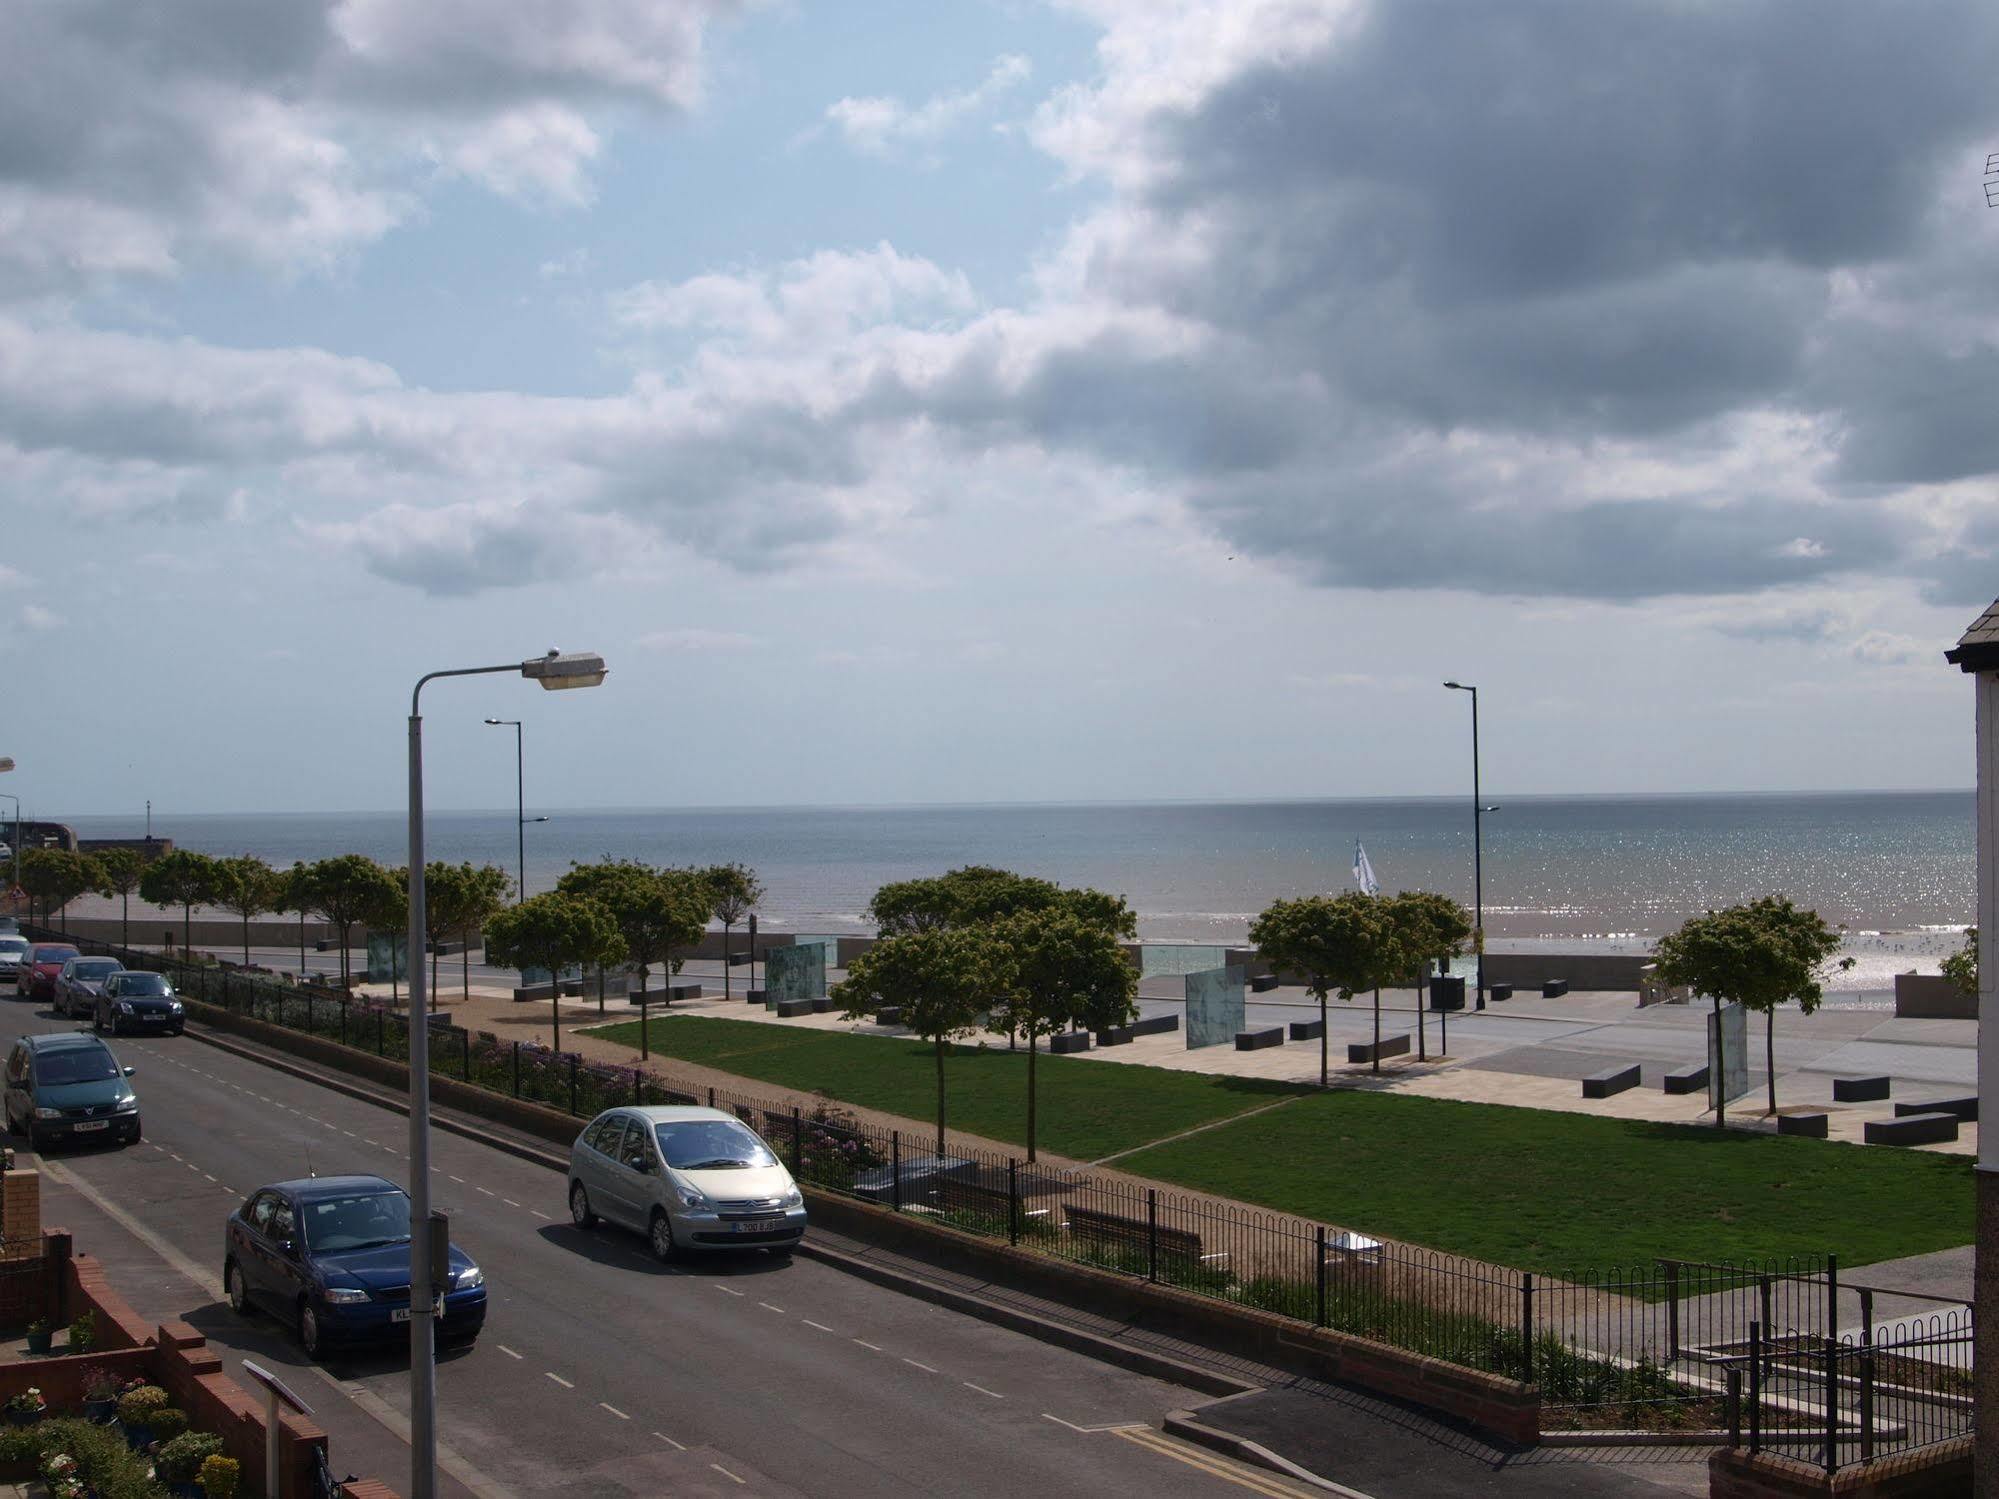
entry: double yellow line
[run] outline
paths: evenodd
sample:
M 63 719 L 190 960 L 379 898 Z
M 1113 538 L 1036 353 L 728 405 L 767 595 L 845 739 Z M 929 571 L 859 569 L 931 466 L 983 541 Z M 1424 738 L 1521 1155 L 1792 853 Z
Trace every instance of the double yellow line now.
M 1230 1483 L 1276 1499 L 1322 1499 L 1319 1491 L 1293 1484 L 1274 1474 L 1239 1465 L 1204 1449 L 1171 1437 L 1148 1426 L 1115 1427 L 1112 1434 Z

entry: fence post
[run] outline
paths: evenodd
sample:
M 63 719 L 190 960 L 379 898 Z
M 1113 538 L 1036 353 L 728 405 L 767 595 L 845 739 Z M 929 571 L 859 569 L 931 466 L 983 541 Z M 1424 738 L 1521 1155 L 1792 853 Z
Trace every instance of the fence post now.
M 577 1114 L 578 1055 L 570 1054 L 568 1070 L 568 1113 L 572 1116 Z
M 715 1107 L 716 1093 L 716 1088 L 711 1084 L 708 1089 L 708 1107 L 712 1108 Z
M 1829 1476 L 1838 1469 L 1838 1425 L 1839 1403 L 1838 1380 L 1839 1373 L 1838 1362 L 1839 1345 L 1835 1337 L 1828 1335 L 1824 1340 L 1823 1348 L 1825 1363 L 1825 1470 Z
M 512 1094 L 515 1099 L 520 1099 L 520 1045 L 517 1039 L 511 1043 L 511 1070 Z
M 1679 1266 L 1677 1261 L 1667 1260 L 1661 1263 L 1665 1273 L 1668 1317 L 1669 1346 L 1668 1363 L 1677 1363 L 1681 1353 L 1679 1289 Z
M 462 1065 L 461 1070 L 462 1080 L 469 1084 L 471 1080 L 470 1073 L 470 1030 L 467 1028 L 461 1031 L 462 1053 Z
M 902 1192 L 900 1138 L 899 1131 L 892 1131 L 891 1143 L 892 1149 L 891 1207 L 894 1211 L 900 1212 L 902 1208 Z
M 1874 1402 L 1874 1361 L 1871 1340 L 1863 1345 L 1860 1357 L 1859 1396 L 1860 1460 L 1864 1463 L 1871 1461 L 1875 1455 Z
M 1008 1192 L 1009 1240 L 1012 1245 L 1018 1245 L 1019 1237 L 1019 1203 L 1018 1160 L 1010 1157 L 1008 1163 Z
M 1156 1189 L 1147 1188 L 1148 1261 L 1148 1280 L 1154 1282 L 1158 1280 L 1158 1231 Z
M 1534 1377 L 1534 1353 L 1533 1314 L 1534 1278 L 1531 1272 L 1523 1272 L 1521 1287 L 1522 1381 L 1530 1384 Z
M 1757 1454 L 1761 1448 L 1762 1322 L 1752 1320 L 1749 1330 L 1750 1360 L 1749 1394 L 1750 1408 L 1750 1451 Z
M 1741 1371 L 1735 1367 L 1729 1367 L 1725 1373 L 1726 1389 L 1725 1402 L 1729 1435 L 1729 1445 L 1731 1449 L 1739 1449 L 1742 1444 L 1741 1401 L 1742 1390 Z
M 795 1179 L 802 1178 L 802 1124 L 801 1109 L 795 1104 L 792 1111 L 792 1173 Z
M 1327 1238 L 1325 1225 L 1317 1225 L 1315 1229 L 1316 1261 L 1316 1277 L 1315 1326 L 1324 1327 L 1327 1322 L 1326 1293 L 1326 1260 Z

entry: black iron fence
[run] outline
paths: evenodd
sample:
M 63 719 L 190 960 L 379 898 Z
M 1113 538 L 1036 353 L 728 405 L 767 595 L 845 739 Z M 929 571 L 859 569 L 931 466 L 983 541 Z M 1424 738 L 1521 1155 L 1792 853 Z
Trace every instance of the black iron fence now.
M 1549 1277 L 1373 1239 L 1296 1217 L 1156 1188 L 1111 1173 L 1052 1167 L 922 1134 L 874 1126 L 823 1100 L 808 1108 L 720 1088 L 680 1086 L 648 1066 L 618 1066 L 439 1022 L 427 1046 L 431 1073 L 585 1118 L 618 1104 L 704 1104 L 731 1110 L 765 1137 L 801 1182 L 1035 1251 L 1294 1319 L 1540 1387 L 1547 1427 L 1738 1433 L 1752 1445 L 1814 1450 L 1831 1469 L 1971 1430 L 1972 1324 L 1968 1305 L 1842 1282 L 1836 1260 L 1792 1259 L 1749 1265 L 1662 1260 L 1629 1271 Z M 221 965 L 62 937 L 172 979 L 184 997 L 403 1063 L 410 1053 L 407 1015 L 393 1005 Z

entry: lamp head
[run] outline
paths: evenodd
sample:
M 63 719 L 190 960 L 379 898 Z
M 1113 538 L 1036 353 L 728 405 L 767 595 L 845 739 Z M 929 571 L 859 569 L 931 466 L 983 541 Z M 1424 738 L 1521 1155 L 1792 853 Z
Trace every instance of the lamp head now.
M 1448 689 L 1455 690 L 1475 690 L 1470 687 L 1455 681 L 1447 681 L 1442 684 Z
M 538 681 L 547 690 L 562 690 L 599 686 L 603 681 L 608 671 L 602 657 L 594 653 L 562 653 L 551 650 L 546 656 L 523 661 L 521 671 L 523 676 Z

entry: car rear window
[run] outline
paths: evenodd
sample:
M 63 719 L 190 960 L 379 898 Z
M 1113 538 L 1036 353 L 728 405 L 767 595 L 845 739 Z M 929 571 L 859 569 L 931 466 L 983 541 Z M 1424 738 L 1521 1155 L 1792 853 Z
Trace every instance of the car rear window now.
M 73 976 L 78 979 L 94 981 L 108 976 L 121 970 L 121 964 L 115 959 L 95 959 L 76 962 L 72 970 Z
M 33 951 L 32 961 L 36 963 L 60 963 L 78 955 L 77 950 L 72 946 L 44 944 L 36 947 Z
M 18 938 L 0 937 L 0 953 L 18 954 L 27 952 L 29 945 L 25 939 Z

